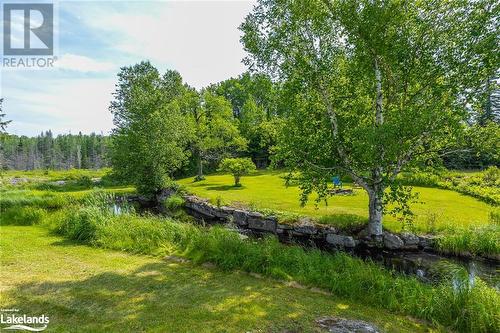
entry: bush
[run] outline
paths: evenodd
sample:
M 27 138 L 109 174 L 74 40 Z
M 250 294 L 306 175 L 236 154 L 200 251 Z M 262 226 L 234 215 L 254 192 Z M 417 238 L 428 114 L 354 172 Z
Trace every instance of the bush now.
M 83 175 L 81 176 L 80 176 L 76 179 L 75 184 L 82 187 L 83 188 L 92 188 L 94 185 L 94 183 L 91 178 L 87 175 Z
M 256 166 L 255 165 L 250 158 L 224 158 L 220 164 L 218 171 L 226 172 L 231 173 L 234 177 L 234 186 L 241 186 L 240 181 L 241 176 L 246 175 L 256 170 Z
M 484 227 L 472 228 L 465 228 L 461 229 L 457 228 L 449 231 L 443 236 L 439 237 L 437 241 L 438 249 L 444 252 L 460 255 L 469 253 L 475 255 L 486 255 L 495 256 L 500 254 L 500 226 L 492 224 Z
M 109 215 L 105 214 L 102 210 L 97 207 L 86 207 L 82 208 L 78 207 L 74 207 L 66 210 L 65 214 L 63 214 L 58 218 L 60 219 L 56 225 L 56 232 L 70 239 L 92 244 L 96 239 L 96 232 L 99 225 L 104 225 L 109 217 Z
M 184 206 L 185 202 L 185 201 L 181 196 L 177 195 L 173 195 L 165 199 L 164 203 L 163 203 L 165 208 L 171 213 L 175 213 Z
M 496 205 L 500 205 L 500 169 L 493 166 L 482 172 L 476 173 L 462 173 L 450 171 L 435 171 L 430 172 L 418 170 L 414 170 L 402 173 L 398 176 L 398 181 L 405 185 L 415 186 L 432 187 L 453 190 L 463 194 L 471 196 L 490 204 Z
M 31 206 L 21 207 L 14 206 L 2 211 L 0 214 L 0 225 L 16 225 L 25 226 L 37 224 L 41 222 L 46 217 L 47 213 L 44 209 L 36 207 Z

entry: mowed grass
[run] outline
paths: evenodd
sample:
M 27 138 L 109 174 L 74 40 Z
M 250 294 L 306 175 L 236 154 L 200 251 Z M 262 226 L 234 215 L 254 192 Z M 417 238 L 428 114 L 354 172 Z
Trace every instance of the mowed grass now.
M 211 199 L 214 203 L 221 200 L 223 204 L 242 204 L 257 208 L 269 209 L 284 212 L 290 212 L 302 215 L 315 217 L 336 216 L 340 218 L 350 215 L 355 215 L 367 219 L 368 215 L 368 198 L 365 191 L 361 189 L 354 189 L 355 195 L 341 196 L 334 196 L 316 206 L 313 195 L 305 206 L 301 207 L 299 202 L 300 190 L 297 186 L 285 187 L 284 173 L 273 171 L 261 171 L 251 175 L 242 177 L 242 187 L 233 187 L 233 176 L 219 174 L 206 176 L 204 181 L 194 182 L 192 177 L 179 180 L 178 183 L 185 186 L 187 190 L 199 196 Z M 413 187 L 414 191 L 419 193 L 419 202 L 411 204 L 412 209 L 416 216 L 414 226 L 417 231 L 426 232 L 436 229 L 440 230 L 448 228 L 476 226 L 483 226 L 489 224 L 489 215 L 494 207 L 476 199 L 453 191 L 433 188 Z M 399 231 L 403 225 L 396 218 L 390 215 L 385 215 L 384 225 L 391 230 Z M 335 224 L 335 218 L 331 218 L 331 222 Z
M 431 331 L 428 327 L 407 317 L 393 315 L 381 310 L 358 305 L 332 296 L 297 288 L 291 288 L 276 280 L 256 278 L 241 272 L 225 272 L 212 268 L 107 250 L 80 245 L 48 234 L 48 230 L 38 227 L 0 226 L 0 285 L 1 289 L 0 308 L 18 308 L 21 314 L 46 315 L 50 318 L 48 332 L 265 332 L 320 332 L 314 320 L 322 316 L 337 316 L 362 319 L 375 323 L 385 332 L 422 332 Z

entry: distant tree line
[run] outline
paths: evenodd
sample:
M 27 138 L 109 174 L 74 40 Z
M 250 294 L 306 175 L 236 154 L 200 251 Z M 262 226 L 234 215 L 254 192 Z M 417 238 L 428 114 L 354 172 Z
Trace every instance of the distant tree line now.
M 109 136 L 105 136 L 93 133 L 88 135 L 79 133 L 78 135 L 66 134 L 54 136 L 50 130 L 35 137 L 20 136 L 8 134 L 3 134 L 0 140 L 0 164 L 3 169 L 30 170 L 39 169 L 66 169 L 75 168 L 82 169 L 107 167 L 109 163 L 106 157 L 109 145 Z
M 283 84 L 272 80 L 268 75 L 246 73 L 209 86 L 202 90 L 198 91 L 184 83 L 177 72 L 171 70 L 170 79 L 175 82 L 168 85 L 168 89 L 177 89 L 179 95 L 176 99 L 180 114 L 177 120 L 188 125 L 183 136 L 187 139 L 185 149 L 188 154 L 180 165 L 171 174 L 181 176 L 196 174 L 198 178 L 203 178 L 203 173 L 215 171 L 220 160 L 225 157 L 237 156 L 250 157 L 259 168 L 268 167 L 276 150 L 278 135 L 290 109 L 290 101 L 286 96 Z M 19 136 L 3 133 L 0 142 L 0 158 L 1 168 L 22 170 L 45 169 L 94 168 L 111 166 L 110 152 L 112 138 L 98 134 L 69 134 L 54 136 L 50 130 L 35 137 Z M 500 117 L 500 93 L 496 79 L 488 81 L 484 86 L 485 97 L 473 105 L 469 111 L 468 135 L 462 138 L 454 151 L 439 158 L 423 161 L 423 165 L 441 163 L 449 169 L 481 169 L 491 165 L 499 166 L 500 162 L 498 154 L 499 149 L 491 149 L 498 145 Z M 128 76 L 122 90 L 133 84 L 137 85 L 139 69 L 157 72 L 150 63 L 146 62 L 122 69 Z M 10 121 L 5 120 L 0 123 L 5 130 Z M 1 111 L 2 104 L 0 99 L 0 120 L 6 116 Z M 120 108 L 115 99 L 112 110 Z M 120 148 L 122 152 L 128 152 L 130 148 Z M 127 154 L 125 154 L 123 163 L 127 164 Z M 281 162 L 275 157 L 275 163 L 279 166 Z M 136 76 L 132 84 L 132 73 Z M 167 98 L 172 97 L 162 91 Z M 491 144 L 484 145 L 485 140 Z

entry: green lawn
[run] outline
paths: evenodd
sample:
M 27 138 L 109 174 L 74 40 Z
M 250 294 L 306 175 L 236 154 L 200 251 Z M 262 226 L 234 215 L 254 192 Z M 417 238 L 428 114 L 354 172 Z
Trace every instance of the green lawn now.
M 76 244 L 59 237 L 49 235 L 47 230 L 39 227 L 0 226 L 0 308 L 15 308 L 20 310 L 21 314 L 46 315 L 50 317 L 48 332 L 273 332 L 315 332 L 319 330 L 313 321 L 320 316 L 331 315 L 363 319 L 373 322 L 388 332 L 417 332 L 430 331 L 423 324 L 403 316 L 395 316 L 384 311 L 354 304 L 330 295 L 325 295 L 304 289 L 292 288 L 274 280 L 260 279 L 238 272 L 225 272 L 212 268 L 161 260 L 156 258 L 94 248 Z
M 193 182 L 193 177 L 182 179 L 178 181 L 194 194 L 208 198 L 215 202 L 219 197 L 224 204 L 245 204 L 257 208 L 266 208 L 279 211 L 296 213 L 316 217 L 352 214 L 366 218 L 368 214 L 368 198 L 364 190 L 356 188 L 354 196 L 336 196 L 328 199 L 328 206 L 323 202 L 316 208 L 313 199 L 304 207 L 300 207 L 299 198 L 300 189 L 296 186 L 285 187 L 283 173 L 267 171 L 262 171 L 253 175 L 242 177 L 242 187 L 233 187 L 233 177 L 229 175 L 208 175 L 204 181 Z M 419 193 L 419 203 L 411 205 L 416 217 L 414 225 L 419 231 L 428 232 L 434 223 L 438 229 L 447 227 L 479 225 L 488 224 L 489 214 L 493 207 L 474 198 L 452 191 L 433 188 L 414 187 L 414 191 Z M 385 216 L 385 226 L 396 231 L 400 229 L 401 225 L 393 216 Z

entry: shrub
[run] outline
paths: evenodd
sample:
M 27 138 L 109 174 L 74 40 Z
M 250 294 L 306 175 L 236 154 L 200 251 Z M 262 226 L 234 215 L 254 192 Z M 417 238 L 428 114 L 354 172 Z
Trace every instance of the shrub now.
M 219 171 L 231 173 L 234 177 L 234 186 L 241 186 L 240 181 L 241 176 L 246 175 L 256 170 L 256 166 L 255 165 L 250 158 L 226 158 L 222 160 L 219 166 Z
M 174 213 L 175 213 L 184 206 L 185 202 L 184 198 L 178 195 L 172 195 L 167 198 L 166 198 L 164 202 L 164 206 L 169 212 Z
M 490 212 L 490 214 L 489 218 L 492 224 L 499 226 L 500 226 L 500 208 L 496 208 Z
M 59 217 L 60 219 L 56 225 L 56 232 L 69 238 L 69 239 L 76 240 L 86 243 L 93 243 L 96 239 L 96 233 L 98 225 L 104 225 L 109 217 L 102 210 L 97 207 L 86 207 L 82 208 L 74 207 L 67 210 L 63 215 Z
M 90 188 L 94 186 L 94 182 L 92 180 L 90 176 L 86 175 L 81 175 L 83 176 L 80 176 L 76 179 L 75 184 L 84 188 Z
M 16 225 L 25 226 L 37 224 L 41 222 L 46 216 L 46 211 L 41 208 L 31 206 L 21 207 L 14 206 L 7 209 L 1 212 L 0 217 L 0 225 Z
M 462 173 L 450 171 L 437 171 L 435 170 L 431 172 L 418 170 L 414 170 L 402 173 L 398 176 L 398 180 L 404 185 L 431 187 L 453 190 L 463 194 L 471 196 L 490 204 L 496 205 L 500 205 L 500 169 L 493 166 L 482 172 L 476 173 Z
M 444 252 L 448 252 L 459 255 L 467 253 L 478 255 L 489 255 L 494 256 L 500 254 L 500 226 L 492 224 L 484 227 L 455 229 L 438 238 L 437 243 L 438 249 Z

